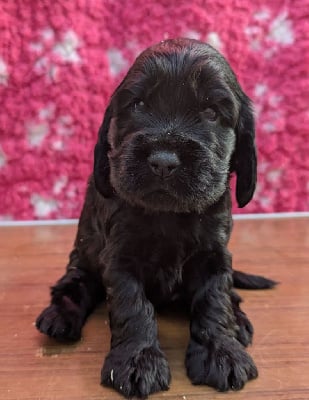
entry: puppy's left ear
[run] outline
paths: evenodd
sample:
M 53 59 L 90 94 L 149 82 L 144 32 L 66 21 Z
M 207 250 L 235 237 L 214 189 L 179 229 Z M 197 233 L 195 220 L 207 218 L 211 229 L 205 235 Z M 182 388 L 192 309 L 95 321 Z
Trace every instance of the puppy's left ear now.
M 236 173 L 237 180 L 236 181 L 236 199 L 240 208 L 244 207 L 252 198 L 256 187 L 257 171 L 257 162 L 255 142 L 255 127 L 254 116 L 250 100 L 244 95 L 241 101 L 241 106 L 238 121 L 236 125 L 236 147 L 233 159 L 233 169 Z
M 93 174 L 95 186 L 96 190 L 102 195 L 107 198 L 112 197 L 113 193 L 113 189 L 110 182 L 110 168 L 108 156 L 108 152 L 110 148 L 107 137 L 111 119 L 112 117 L 112 107 L 113 106 L 109 105 L 105 113 L 103 121 L 99 130 L 98 137 L 98 141 L 95 147 L 94 152 L 94 167 Z

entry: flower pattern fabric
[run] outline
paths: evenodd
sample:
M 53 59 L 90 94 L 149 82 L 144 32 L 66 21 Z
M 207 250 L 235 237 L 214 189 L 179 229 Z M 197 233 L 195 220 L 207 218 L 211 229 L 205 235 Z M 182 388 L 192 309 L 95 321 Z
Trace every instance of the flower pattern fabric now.
M 0 2 L 0 103 L 0 219 L 7 220 L 77 218 L 80 212 L 86 187 L 87 178 L 92 169 L 93 149 L 104 111 L 110 96 L 139 52 L 150 45 L 164 39 L 182 36 L 207 41 L 223 53 L 236 73 L 242 86 L 254 102 L 257 122 L 258 170 L 258 186 L 253 200 L 243 211 L 234 207 L 234 212 L 271 212 L 308 210 L 309 200 L 309 80 L 308 73 L 309 57 L 308 0 L 269 1 L 229 0 L 159 0 L 155 2 L 142 0 L 123 1 L 109 0 L 102 1 L 86 0 L 58 1 L 51 2 L 14 0 Z

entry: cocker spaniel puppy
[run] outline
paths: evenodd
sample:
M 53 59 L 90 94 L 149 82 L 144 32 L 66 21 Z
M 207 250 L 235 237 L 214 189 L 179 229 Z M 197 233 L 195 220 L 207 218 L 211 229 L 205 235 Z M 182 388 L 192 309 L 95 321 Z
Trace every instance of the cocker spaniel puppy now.
M 94 170 L 89 182 L 75 242 L 65 274 L 51 290 L 51 304 L 38 317 L 36 325 L 41 332 L 60 340 L 76 340 L 80 338 L 82 327 L 87 317 L 100 301 L 106 299 L 109 307 L 111 337 L 111 349 L 105 360 L 100 381 L 127 396 L 145 397 L 151 393 L 168 389 L 170 380 L 169 365 L 158 341 L 155 308 L 180 299 L 190 313 L 190 337 L 185 360 L 187 373 L 192 383 L 209 385 L 221 391 L 241 389 L 247 381 L 257 376 L 257 368 L 245 348 L 251 342 L 253 330 L 249 320 L 239 307 L 240 297 L 233 291 L 233 287 L 260 288 L 273 286 L 273 281 L 232 270 L 232 259 L 227 247 L 232 227 L 230 190 L 229 183 L 231 173 L 236 172 L 236 196 L 239 207 L 245 206 L 252 198 L 256 183 L 256 155 L 254 139 L 254 121 L 250 101 L 240 87 L 234 74 L 225 60 L 213 47 L 195 40 L 178 39 L 164 41 L 144 51 L 137 59 L 113 95 L 104 117 L 95 149 Z

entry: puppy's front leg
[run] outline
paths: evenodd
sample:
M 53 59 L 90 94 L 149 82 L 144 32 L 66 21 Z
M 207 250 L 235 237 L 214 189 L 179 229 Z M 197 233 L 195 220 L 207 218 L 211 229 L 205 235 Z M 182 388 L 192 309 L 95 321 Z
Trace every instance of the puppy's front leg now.
M 108 297 L 111 333 L 112 333 L 110 352 L 107 356 L 102 370 L 101 381 L 105 385 L 113 387 L 127 397 L 135 396 L 144 398 L 151 393 L 162 390 L 167 390 L 170 380 L 170 373 L 167 361 L 160 348 L 157 336 L 157 325 L 155 319 L 153 305 L 146 299 L 142 283 L 128 273 L 111 273 L 107 271 L 104 279 L 108 288 Z
M 220 248 L 209 255 L 202 253 L 195 256 L 185 268 L 185 279 L 191 303 L 191 310 L 190 339 L 186 356 L 186 365 L 188 376 L 194 384 L 206 384 L 224 392 L 229 389 L 240 390 L 248 380 L 257 377 L 257 369 L 252 359 L 243 346 L 237 339 L 238 328 L 236 323 L 231 300 L 232 286 L 231 256 L 225 248 Z

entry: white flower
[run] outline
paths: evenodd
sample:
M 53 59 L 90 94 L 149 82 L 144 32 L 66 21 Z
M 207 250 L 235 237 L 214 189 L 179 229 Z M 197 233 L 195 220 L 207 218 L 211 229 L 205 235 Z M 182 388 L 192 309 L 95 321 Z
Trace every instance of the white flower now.
M 56 54 L 64 61 L 68 62 L 77 63 L 81 61 L 81 59 L 77 51 L 77 50 L 80 45 L 80 41 L 77 35 L 74 31 L 70 30 L 65 33 L 62 41 L 55 44 L 53 51 Z
M 270 26 L 268 37 L 269 39 L 273 40 L 273 41 L 283 45 L 288 45 L 294 43 L 294 34 L 292 26 L 292 22 L 288 18 L 287 12 L 283 12 L 277 16 L 272 22 Z
M 2 148 L 1 147 L 0 145 L 0 168 L 2 168 L 6 163 L 6 154 L 4 153 Z
M 34 213 L 36 217 L 40 218 L 44 217 L 48 217 L 52 212 L 57 210 L 57 201 L 53 199 L 48 199 L 44 198 L 38 194 L 33 194 L 31 197 L 31 203 L 34 208 Z
M 3 59 L 1 57 L 0 60 L 0 85 L 7 85 L 8 81 L 8 75 L 9 77 L 7 66 Z
M 127 68 L 128 64 L 127 60 L 124 58 L 120 50 L 114 48 L 110 48 L 107 52 L 107 56 L 109 60 L 110 67 L 110 71 L 113 76 L 115 76 Z
M 26 127 L 28 135 L 28 139 L 31 146 L 39 146 L 42 142 L 49 131 L 49 125 L 45 122 L 29 122 Z
M 210 32 L 207 36 L 207 42 L 212 46 L 218 50 L 221 50 L 222 48 L 222 42 L 217 32 Z

